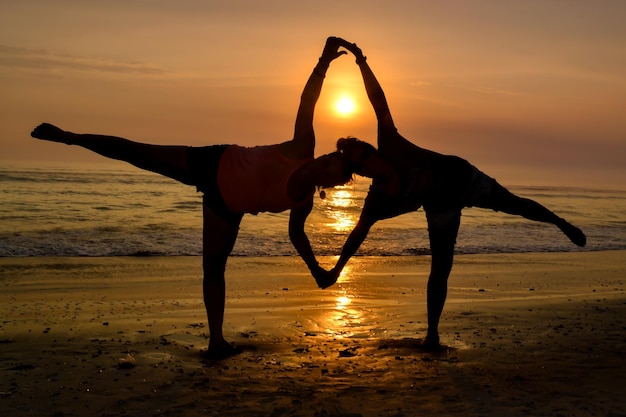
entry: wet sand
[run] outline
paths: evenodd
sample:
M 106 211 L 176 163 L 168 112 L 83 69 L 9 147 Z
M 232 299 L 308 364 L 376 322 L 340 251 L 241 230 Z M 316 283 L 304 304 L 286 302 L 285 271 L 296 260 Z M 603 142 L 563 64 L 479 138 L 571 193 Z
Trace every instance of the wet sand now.
M 207 344 L 206 318 L 201 297 L 201 259 L 197 257 L 99 258 L 0 258 L 0 408 L 3 416 L 355 416 L 626 416 L 623 383 L 626 367 L 626 251 L 601 252 L 480 255 L 458 256 L 450 280 L 448 299 L 440 328 L 444 352 L 427 353 L 416 348 L 426 329 L 425 285 L 429 270 L 429 257 L 355 258 L 338 284 L 328 290 L 318 290 L 299 258 L 231 258 L 227 272 L 226 337 L 244 350 L 242 354 L 220 361 L 208 361 L 201 355 Z

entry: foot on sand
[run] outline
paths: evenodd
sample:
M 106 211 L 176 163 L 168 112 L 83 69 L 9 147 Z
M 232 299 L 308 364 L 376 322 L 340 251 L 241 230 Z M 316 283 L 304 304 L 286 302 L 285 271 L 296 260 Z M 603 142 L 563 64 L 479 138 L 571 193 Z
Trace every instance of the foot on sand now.
M 432 337 L 434 336 L 428 336 L 422 341 L 415 346 L 419 349 L 428 352 L 436 353 L 437 352 L 441 352 L 445 350 L 441 344 L 438 336 Z
M 217 344 L 210 344 L 208 350 L 205 352 L 203 352 L 203 356 L 207 359 L 214 360 L 219 360 L 234 356 L 241 353 L 243 350 L 232 345 L 225 341 L 221 343 Z

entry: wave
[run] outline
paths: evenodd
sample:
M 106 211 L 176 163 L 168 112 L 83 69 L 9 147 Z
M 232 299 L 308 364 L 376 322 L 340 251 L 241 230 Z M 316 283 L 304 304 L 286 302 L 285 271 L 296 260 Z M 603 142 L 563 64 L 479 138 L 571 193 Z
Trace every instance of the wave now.
M 53 256 L 197 256 L 202 254 L 202 225 L 201 196 L 195 189 L 149 173 L 106 171 L 83 172 L 64 168 L 55 170 L 33 169 L 14 170 L 0 169 L 0 188 L 4 194 L 0 209 L 0 257 Z M 583 229 L 588 237 L 588 246 L 582 250 L 626 250 L 626 191 L 583 188 L 523 186 L 511 188 L 519 195 L 537 200 Z M 458 254 L 581 250 L 575 246 L 555 227 L 487 210 L 469 209 L 464 212 L 456 248 Z M 350 185 L 328 190 L 326 200 L 315 199 L 314 209 L 307 221 L 307 232 L 317 256 L 337 256 L 349 232 L 357 222 L 369 185 L 367 180 L 359 180 Z M 377 223 L 360 249 L 358 255 L 395 256 L 426 255 L 430 253 L 426 223 L 422 210 Z M 292 256 L 297 255 L 287 235 L 288 212 L 244 216 L 232 256 Z

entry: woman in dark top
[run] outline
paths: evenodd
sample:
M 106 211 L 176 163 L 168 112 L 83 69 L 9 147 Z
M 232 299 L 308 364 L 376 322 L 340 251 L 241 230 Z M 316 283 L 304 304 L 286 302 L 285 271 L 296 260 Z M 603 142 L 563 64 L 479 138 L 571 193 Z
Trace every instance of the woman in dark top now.
M 316 279 L 328 286 L 335 282 L 342 269 L 364 240 L 373 224 L 380 220 L 397 216 L 423 207 L 426 215 L 432 258 L 427 290 L 428 331 L 423 346 L 429 349 L 440 349 L 438 327 L 447 294 L 447 282 L 452 267 L 454 249 L 462 211 L 466 207 L 479 207 L 521 216 L 531 220 L 554 224 L 575 244 L 582 247 L 586 244 L 586 237 L 582 231 L 537 202 L 514 195 L 495 180 L 481 172 L 465 160 L 455 156 L 444 155 L 424 149 L 412 143 L 399 134 L 395 126 L 383 91 L 360 49 L 355 45 L 343 40 L 341 45 L 353 53 L 361 71 L 367 93 L 378 120 L 378 152 L 355 141 L 352 147 L 344 143 L 344 153 L 361 162 L 355 169 L 356 173 L 373 179 L 359 221 L 347 239 L 337 264 L 328 274 L 319 272 Z

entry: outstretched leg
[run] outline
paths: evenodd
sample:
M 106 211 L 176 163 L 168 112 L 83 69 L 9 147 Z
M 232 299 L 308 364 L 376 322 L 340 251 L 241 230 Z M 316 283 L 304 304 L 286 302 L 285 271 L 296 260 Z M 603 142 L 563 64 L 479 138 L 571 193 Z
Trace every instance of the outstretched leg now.
M 161 174 L 187 184 L 193 184 L 189 170 L 187 158 L 188 146 L 166 146 L 141 143 L 118 137 L 92 134 L 78 134 L 66 131 L 52 125 L 45 123 L 35 128 L 31 134 L 32 137 L 71 145 L 76 145 L 90 150 L 108 158 L 124 161 L 142 169 Z
M 236 349 L 224 339 L 222 329 L 224 317 L 225 295 L 225 270 L 227 261 L 237 238 L 240 221 L 243 215 L 237 216 L 229 221 L 215 213 L 207 204 L 205 195 L 205 201 L 203 205 L 203 269 L 204 273 L 203 286 L 204 301 L 207 314 L 210 335 L 208 351 L 208 357 L 212 359 L 220 359 L 239 353 Z
M 429 350 L 437 350 L 441 348 L 438 330 L 438 326 L 447 296 L 447 287 L 448 279 L 453 263 L 454 249 L 460 223 L 461 211 L 453 210 L 441 212 L 431 212 L 425 208 L 426 213 L 432 258 L 431 263 L 431 270 L 427 287 L 427 298 L 428 328 L 423 347 Z
M 475 204 L 476 207 L 486 208 L 511 214 L 521 216 L 530 220 L 554 224 L 575 244 L 582 247 L 586 245 L 586 236 L 581 230 L 568 222 L 534 200 L 520 197 L 512 193 L 501 185 L 494 181 L 494 185 L 493 189 L 490 193 L 480 197 Z

